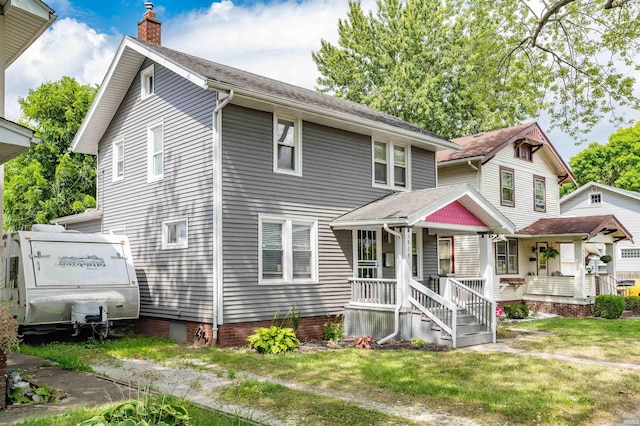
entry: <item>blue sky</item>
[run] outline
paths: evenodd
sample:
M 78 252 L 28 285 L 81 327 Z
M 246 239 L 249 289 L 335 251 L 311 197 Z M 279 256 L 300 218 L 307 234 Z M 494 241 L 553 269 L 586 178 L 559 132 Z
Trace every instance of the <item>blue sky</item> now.
M 295 0 L 291 1 L 271 0 L 266 3 L 255 0 L 163 0 L 153 2 L 157 16 L 162 22 L 162 44 L 168 47 L 300 86 L 313 89 L 319 74 L 311 58 L 311 52 L 319 49 L 321 39 L 336 43 L 337 39 L 337 21 L 346 17 L 347 0 Z M 66 75 L 72 76 L 83 84 L 100 84 L 123 35 L 137 36 L 137 24 L 145 11 L 144 0 L 83 1 L 77 0 L 45 0 L 56 12 L 58 19 L 48 31 L 7 70 L 6 113 L 8 119 L 19 119 L 18 98 L 26 96 L 30 88 L 34 88 L 47 81 L 55 81 Z M 537 120 L 565 161 L 587 145 L 575 146 L 575 140 L 557 131 L 549 131 L 550 121 L 543 114 Z M 586 138 L 590 141 L 606 143 L 608 136 L 616 129 L 605 121 L 596 127 Z M 374 9 L 376 0 L 361 0 L 364 9 Z M 638 112 L 627 111 L 628 119 L 639 120 Z

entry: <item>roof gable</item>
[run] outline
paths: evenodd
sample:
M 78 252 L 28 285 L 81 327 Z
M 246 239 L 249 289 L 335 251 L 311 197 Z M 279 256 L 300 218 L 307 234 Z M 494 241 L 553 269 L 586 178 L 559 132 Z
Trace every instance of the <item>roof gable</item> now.
M 299 118 L 342 129 L 374 135 L 398 137 L 400 141 L 414 144 L 430 150 L 447 149 L 459 149 L 457 145 L 446 139 L 410 123 L 360 104 L 292 85 L 244 71 L 126 36 L 123 40 L 91 107 L 72 143 L 72 151 L 96 154 L 98 144 L 137 73 L 144 59 L 148 58 L 187 79 L 204 89 L 234 93 L 231 103 L 260 109 L 258 105 L 267 110 L 275 110 L 275 106 L 283 106 L 295 111 L 300 111 Z
M 633 191 L 626 190 L 606 185 L 596 182 L 591 181 L 584 185 L 578 188 L 574 191 L 566 195 L 559 200 L 561 205 L 587 192 L 591 192 L 591 189 L 599 189 L 605 191 L 609 191 L 634 200 L 640 201 L 640 193 Z

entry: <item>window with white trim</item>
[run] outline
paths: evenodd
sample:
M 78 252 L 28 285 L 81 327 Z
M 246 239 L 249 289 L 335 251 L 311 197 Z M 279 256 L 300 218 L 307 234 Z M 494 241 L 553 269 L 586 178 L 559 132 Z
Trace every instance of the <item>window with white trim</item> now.
M 454 242 L 453 237 L 438 237 L 438 271 L 439 275 L 446 275 L 454 273 Z
M 412 264 L 412 277 L 419 281 L 423 279 L 422 249 L 422 229 L 412 230 Z
M 620 251 L 620 257 L 623 259 L 640 258 L 640 248 L 621 248 Z
M 494 247 L 495 251 L 496 271 L 497 274 L 518 274 L 518 239 L 509 239 L 506 241 L 499 241 L 495 242 Z
M 602 202 L 602 193 L 600 192 L 594 192 L 589 194 L 589 204 L 601 204 Z
M 120 139 L 113 142 L 112 149 L 113 160 L 112 177 L 114 182 L 120 180 L 124 179 L 124 139 Z
M 273 168 L 274 172 L 291 174 L 300 176 L 302 174 L 301 139 L 301 122 L 297 119 L 291 119 L 280 117 L 274 114 L 274 132 L 273 161 Z
M 163 179 L 164 169 L 164 152 L 163 129 L 163 124 L 158 124 L 153 126 L 148 127 L 147 132 L 148 144 L 148 177 L 147 181 L 151 182 Z
M 500 166 L 499 171 L 500 175 L 501 205 L 510 207 L 514 207 L 515 203 L 514 188 L 514 170 Z
M 141 77 L 141 99 L 144 99 L 154 94 L 155 90 L 154 71 L 154 65 L 150 65 L 150 66 L 141 71 L 140 75 Z
M 317 220 L 290 218 L 265 217 L 261 216 L 259 220 L 259 282 L 264 284 L 275 283 L 309 283 L 318 281 L 317 265 L 318 261 L 318 253 Z
M 409 170 L 410 159 L 409 155 L 410 147 L 400 144 L 390 142 L 376 141 L 372 141 L 373 179 L 373 186 L 385 187 L 402 190 L 409 188 L 409 184 L 410 168 Z
M 162 249 L 184 248 L 188 247 L 188 219 L 173 219 L 163 221 L 162 230 Z
M 545 212 L 546 210 L 546 189 L 545 178 L 538 176 L 534 176 L 534 211 Z

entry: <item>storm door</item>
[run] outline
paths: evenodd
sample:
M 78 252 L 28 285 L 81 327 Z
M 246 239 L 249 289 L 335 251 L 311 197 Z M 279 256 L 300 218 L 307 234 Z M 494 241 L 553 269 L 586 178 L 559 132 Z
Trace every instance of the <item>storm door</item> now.
M 375 230 L 358 230 L 354 233 L 356 237 L 355 246 L 356 272 L 358 278 L 380 278 L 380 250 L 379 231 Z

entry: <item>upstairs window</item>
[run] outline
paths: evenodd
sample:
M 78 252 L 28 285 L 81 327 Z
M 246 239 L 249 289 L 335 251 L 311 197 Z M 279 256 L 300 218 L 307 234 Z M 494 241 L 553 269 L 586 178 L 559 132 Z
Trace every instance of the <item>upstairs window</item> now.
M 301 129 L 300 120 L 283 118 L 274 115 L 274 145 L 273 149 L 274 153 L 273 164 L 274 172 L 297 175 L 301 177 L 302 171 L 301 162 Z
M 533 160 L 532 159 L 532 148 L 530 144 L 526 143 L 519 143 L 521 144 L 516 144 L 514 148 L 514 157 L 529 161 Z
M 602 193 L 599 192 L 589 193 L 589 204 L 601 204 L 602 202 Z
M 154 66 L 152 65 L 148 67 L 141 71 L 141 99 L 144 99 L 154 94 L 155 92 L 154 70 Z
M 125 140 L 121 139 L 114 142 L 112 147 L 113 155 L 113 163 L 112 174 L 114 182 L 120 180 L 124 179 L 124 141 Z
M 393 189 L 403 190 L 409 187 L 408 177 L 409 175 L 409 147 L 399 144 L 388 142 L 374 141 L 372 146 L 373 152 L 373 186 L 386 187 Z
M 544 177 L 534 176 L 534 211 L 545 212 L 546 210 L 546 190 L 545 179 Z
M 506 241 L 497 241 L 495 244 L 496 274 L 518 274 L 518 239 L 509 239 Z
M 164 169 L 164 152 L 163 129 L 163 125 L 161 124 L 148 127 L 147 131 L 148 155 L 148 182 L 154 182 L 163 179 Z
M 175 220 L 167 220 L 163 222 L 162 245 L 162 249 L 183 248 L 188 248 L 188 223 L 187 219 L 177 219 Z
M 514 186 L 514 173 L 513 169 L 511 169 L 500 167 L 500 188 L 501 192 L 500 196 L 501 201 L 501 205 L 511 207 L 515 207 Z

